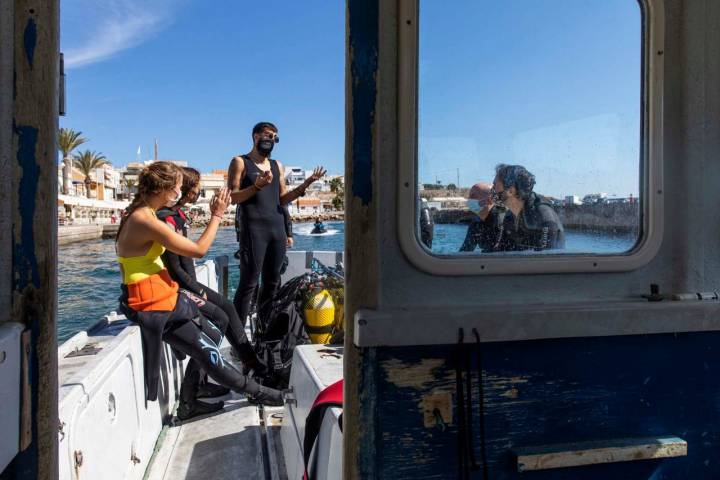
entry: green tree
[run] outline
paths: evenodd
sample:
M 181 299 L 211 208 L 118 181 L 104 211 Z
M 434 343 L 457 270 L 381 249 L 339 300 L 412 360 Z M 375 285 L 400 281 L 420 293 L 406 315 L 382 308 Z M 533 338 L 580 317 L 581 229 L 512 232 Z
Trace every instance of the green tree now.
M 344 181 L 342 177 L 336 177 L 331 179 L 329 183 L 330 189 L 335 195 L 331 202 L 334 209 L 338 210 L 342 210 L 344 207 Z
M 110 164 L 109 163 L 104 155 L 94 151 L 86 150 L 76 155 L 74 159 L 74 165 L 85 177 L 84 181 L 86 189 L 86 194 L 87 198 L 90 198 L 90 187 L 91 181 L 90 176 L 91 172 L 104 165 Z
M 127 190 L 127 192 L 131 195 L 134 193 L 133 190 L 136 187 L 137 183 L 135 179 L 130 178 L 124 180 L 125 186 Z
M 446 188 L 449 190 L 453 191 L 457 190 L 457 188 L 455 184 L 453 183 L 449 183 Z
M 73 161 L 72 152 L 81 145 L 89 141 L 82 136 L 82 132 L 77 132 L 71 129 L 61 128 L 58 134 L 58 147 L 63 157 L 63 178 L 62 193 L 66 195 L 70 193 L 70 187 L 72 180 L 72 171 Z

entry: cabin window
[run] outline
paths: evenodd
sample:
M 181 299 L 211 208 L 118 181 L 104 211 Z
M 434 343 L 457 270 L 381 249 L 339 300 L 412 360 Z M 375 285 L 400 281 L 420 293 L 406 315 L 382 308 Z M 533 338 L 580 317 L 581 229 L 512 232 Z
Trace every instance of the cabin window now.
M 661 233 L 661 165 L 659 107 L 662 44 L 659 2 L 619 0 L 459 0 L 449 4 L 430 0 L 404 2 L 401 21 L 400 100 L 401 197 L 400 230 L 403 246 L 416 263 L 438 273 L 501 273 L 630 269 L 645 263 L 655 254 Z M 456 266 L 439 266 L 448 259 Z

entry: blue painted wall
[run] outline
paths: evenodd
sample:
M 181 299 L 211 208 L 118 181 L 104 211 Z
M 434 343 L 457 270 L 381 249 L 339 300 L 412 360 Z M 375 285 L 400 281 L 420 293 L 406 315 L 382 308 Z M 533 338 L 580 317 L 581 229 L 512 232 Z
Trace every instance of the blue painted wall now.
M 486 439 L 489 472 L 492 479 L 699 479 L 720 478 L 720 333 L 693 333 L 687 334 L 548 340 L 483 345 Z M 455 392 L 454 347 L 379 348 L 375 353 L 377 360 L 378 424 L 376 468 L 377 478 L 410 479 L 458 478 L 457 453 L 457 409 L 454 405 L 455 424 L 443 432 L 436 428 L 425 428 L 419 406 L 423 395 L 441 390 Z M 688 442 L 688 457 L 518 473 L 512 450 L 516 447 L 622 438 L 677 435 Z M 412 387 L 397 379 L 429 359 L 441 359 L 424 379 L 414 378 Z M 476 457 L 480 458 L 479 417 L 475 408 L 473 427 Z M 477 377 L 474 373 L 473 402 L 478 403 Z M 482 478 L 481 472 L 475 472 L 471 478 Z

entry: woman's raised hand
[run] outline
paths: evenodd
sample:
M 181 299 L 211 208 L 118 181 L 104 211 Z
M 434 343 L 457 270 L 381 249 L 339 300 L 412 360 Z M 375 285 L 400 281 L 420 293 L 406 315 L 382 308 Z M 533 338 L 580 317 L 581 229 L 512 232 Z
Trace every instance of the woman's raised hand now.
M 224 214 L 231 202 L 230 189 L 223 187 L 212 198 L 210 202 L 210 210 L 212 215 L 220 216 L 220 218 Z

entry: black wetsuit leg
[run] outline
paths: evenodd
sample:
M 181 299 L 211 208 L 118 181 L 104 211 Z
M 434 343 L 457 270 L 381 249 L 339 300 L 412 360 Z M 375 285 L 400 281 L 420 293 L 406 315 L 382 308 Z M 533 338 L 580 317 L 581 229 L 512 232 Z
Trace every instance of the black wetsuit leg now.
M 215 332 L 215 329 L 211 329 L 213 334 L 211 336 L 216 342 L 219 345 L 225 335 L 230 321 L 225 311 L 203 297 L 187 290 L 183 289 L 181 293 L 193 301 L 199 309 L 203 316 L 214 325 L 220 333 L 219 338 Z M 203 371 L 198 362 L 191 359 L 187 365 L 181 386 L 180 392 L 180 396 L 184 403 L 192 405 L 196 400 L 200 386 L 207 382 L 207 372 Z M 211 290 L 207 288 L 206 293 Z
M 248 316 L 253 295 L 257 292 L 259 276 L 262 272 L 262 282 L 258 302 L 258 308 L 261 306 L 275 294 L 280 284 L 281 278 L 280 272 L 286 252 L 286 238 L 283 230 L 275 231 L 258 228 L 246 235 L 250 240 L 245 242 L 241 251 L 240 268 L 240 282 L 233 301 L 239 317 L 244 325 Z
M 267 246 L 264 233 L 256 230 L 251 232 L 246 228 L 243 233 L 243 240 L 240 252 L 240 277 L 238 286 L 233 301 L 235 307 L 244 328 L 245 323 L 250 312 L 250 306 L 252 298 L 257 289 L 262 264 Z
M 258 302 L 258 308 L 262 307 L 265 303 L 273 298 L 279 287 L 281 282 L 281 276 L 280 272 L 286 253 L 287 243 L 283 234 L 272 239 L 268 244 L 262 268 L 262 280 Z
M 191 362 L 197 362 L 190 371 L 193 376 L 196 369 L 203 369 L 218 383 L 237 392 L 246 393 L 253 395 L 259 391 L 259 385 L 252 379 L 245 376 L 223 357 L 219 349 L 219 344 L 222 339 L 222 332 L 211 322 L 196 310 L 192 302 L 181 294 L 178 298 L 179 304 L 171 314 L 162 336 L 163 340 L 173 347 L 191 358 Z M 190 391 L 186 395 L 190 398 Z M 197 384 L 197 379 L 192 383 Z
M 225 297 L 210 289 L 206 289 L 207 300 L 228 318 L 228 325 L 225 333 L 228 341 L 241 361 L 246 369 L 254 369 L 256 374 L 262 371 L 263 366 L 255 351 L 249 341 L 245 332 L 244 326 L 237 312 L 233 303 Z

